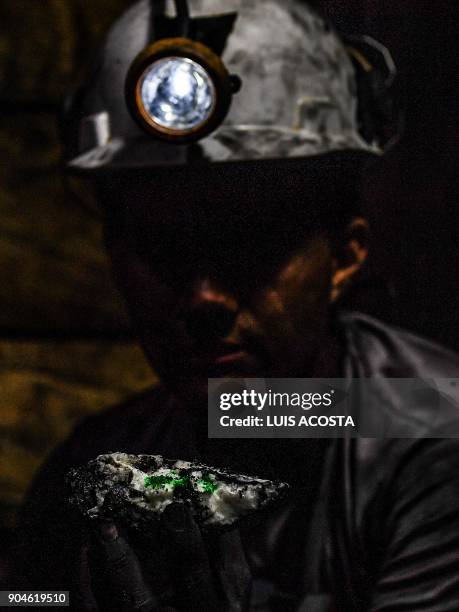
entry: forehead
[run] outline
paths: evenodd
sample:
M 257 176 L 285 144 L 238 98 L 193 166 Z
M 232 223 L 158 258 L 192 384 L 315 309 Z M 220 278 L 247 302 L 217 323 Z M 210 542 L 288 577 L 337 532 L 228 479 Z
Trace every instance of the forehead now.
M 244 165 L 223 170 L 210 167 L 205 173 L 189 169 L 152 176 L 144 173 L 130 176 L 111 184 L 104 192 L 109 236 L 121 238 L 149 261 L 157 272 L 173 274 L 175 283 L 185 283 L 199 270 L 210 270 L 226 282 L 241 287 L 246 283 L 254 286 L 272 278 L 295 254 L 306 252 L 311 264 L 316 254 L 310 247 L 324 232 L 324 211 L 328 201 L 325 192 L 327 181 L 313 181 L 307 191 L 301 181 L 295 180 L 290 173 L 300 171 L 296 166 L 281 168 L 278 163 L 261 167 Z
M 105 179 L 99 185 L 99 196 L 104 206 L 112 215 L 123 210 L 141 223 L 180 223 L 192 218 L 206 220 L 210 223 L 246 223 L 255 222 L 311 225 L 319 220 L 323 225 L 342 210 L 344 202 L 349 200 L 349 194 L 355 183 L 355 175 L 339 165 L 333 165 L 331 161 L 318 163 L 288 160 L 282 163 L 278 161 L 268 162 L 213 165 L 196 164 L 181 168 L 130 172 Z

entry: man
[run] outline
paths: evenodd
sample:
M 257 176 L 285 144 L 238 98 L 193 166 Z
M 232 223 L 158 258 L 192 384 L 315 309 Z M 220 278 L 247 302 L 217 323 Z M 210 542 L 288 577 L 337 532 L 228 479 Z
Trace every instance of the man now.
M 374 70 L 360 47 L 352 46 L 351 57 L 361 68 L 362 90 L 357 97 L 355 67 L 333 30 L 301 2 L 193 2 L 175 2 L 175 18 L 163 3 L 142 1 L 132 7 L 113 27 L 88 86 L 75 97 L 67 115 L 78 119 L 78 139 L 74 139 L 70 167 L 92 178 L 104 218 L 107 248 L 143 347 L 164 385 L 82 423 L 49 460 L 34 483 L 21 518 L 16 581 L 25 589 L 71 589 L 71 606 L 84 610 L 432 610 L 459 609 L 459 454 L 455 440 L 410 439 L 274 440 L 210 440 L 205 427 L 208 377 L 379 377 L 385 380 L 385 397 L 391 400 L 391 378 L 457 378 L 457 357 L 434 345 L 361 315 L 339 313 L 338 303 L 367 257 L 368 227 L 358 213 L 356 183 L 365 159 L 379 155 L 381 105 L 378 97 L 384 77 Z M 109 451 L 159 454 L 289 481 L 295 493 L 268 518 L 254 520 L 223 536 L 202 535 L 188 512 L 173 507 L 166 513 L 156 539 L 145 541 L 110 522 L 94 533 L 68 508 L 64 477 L 68 469 Z M 406 416 L 413 430 L 418 427 L 415 415 Z M 208 50 L 224 59 L 228 73 Z M 141 52 L 153 40 L 162 44 Z M 66 136 L 72 148 L 71 124 Z

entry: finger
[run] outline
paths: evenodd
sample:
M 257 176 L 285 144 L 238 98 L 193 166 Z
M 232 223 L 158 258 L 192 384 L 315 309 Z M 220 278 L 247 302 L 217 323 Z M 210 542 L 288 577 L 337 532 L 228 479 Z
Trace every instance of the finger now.
M 75 579 L 75 584 L 72 590 L 72 599 L 74 607 L 78 612 L 98 612 L 99 609 L 92 590 L 91 577 L 88 554 L 88 545 L 84 544 L 80 549 L 78 553 L 77 568 L 74 579 Z
M 109 610 L 119 610 L 123 612 L 151 612 L 155 607 L 155 600 L 151 591 L 145 582 L 139 560 L 125 538 L 119 534 L 117 527 L 112 523 L 107 523 L 100 526 L 94 547 L 94 551 L 97 562 L 98 583 L 101 595 Z
M 182 503 L 173 503 L 167 507 L 163 514 L 162 520 L 163 528 L 163 538 L 166 538 L 169 561 L 169 569 L 174 582 L 175 591 L 178 601 L 178 606 L 187 610 L 212 611 L 218 609 L 216 592 L 206 549 L 199 529 L 192 516 L 191 511 Z
M 221 601 L 225 603 L 225 610 L 233 612 L 237 612 L 248 609 L 250 600 L 251 580 L 251 574 L 242 543 L 239 530 L 236 529 L 222 534 L 218 536 L 214 535 L 205 538 L 207 545 L 209 558 L 219 583 Z
M 142 532 L 136 530 L 129 532 L 129 542 L 132 548 L 135 552 L 140 563 L 145 581 L 149 584 L 153 586 L 154 595 L 157 599 L 158 604 L 166 605 L 173 600 L 173 586 L 168 566 L 168 558 L 167 549 L 169 545 L 160 537 L 161 525 L 158 520 L 158 524 L 154 523 L 148 525 L 148 529 L 142 530 Z

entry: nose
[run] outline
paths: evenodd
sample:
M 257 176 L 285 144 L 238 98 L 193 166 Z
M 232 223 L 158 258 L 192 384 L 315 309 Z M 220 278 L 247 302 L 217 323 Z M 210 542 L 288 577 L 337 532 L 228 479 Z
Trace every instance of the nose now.
M 223 339 L 229 335 L 235 323 L 238 312 L 238 305 L 236 300 L 227 293 L 219 288 L 210 280 L 206 278 L 198 281 L 194 285 L 185 316 L 185 324 L 188 334 L 194 339 L 202 343 Z

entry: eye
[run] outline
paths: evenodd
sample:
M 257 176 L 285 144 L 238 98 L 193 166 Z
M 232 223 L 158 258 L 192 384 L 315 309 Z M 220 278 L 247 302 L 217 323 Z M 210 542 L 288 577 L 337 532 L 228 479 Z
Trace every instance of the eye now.
M 156 227 L 152 230 L 137 232 L 133 246 L 137 254 L 150 269 L 155 274 L 172 287 L 185 288 L 192 283 L 194 278 L 201 273 L 204 266 L 204 259 L 198 247 L 197 243 L 184 233 L 173 229 Z

